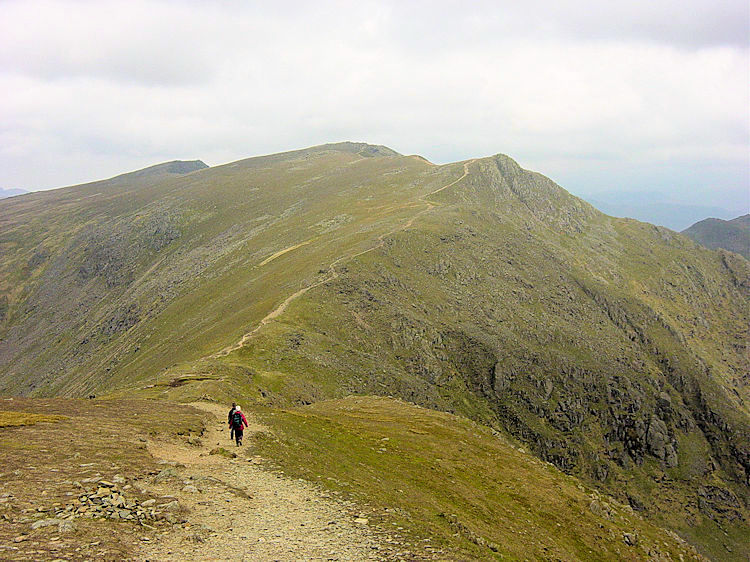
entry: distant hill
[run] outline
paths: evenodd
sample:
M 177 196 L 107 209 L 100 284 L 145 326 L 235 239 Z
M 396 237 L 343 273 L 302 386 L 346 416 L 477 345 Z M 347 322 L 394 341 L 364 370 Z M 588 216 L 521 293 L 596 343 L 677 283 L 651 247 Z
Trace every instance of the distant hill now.
M 135 171 L 119 175 L 112 179 L 120 180 L 132 178 L 142 178 L 146 177 L 151 178 L 159 177 L 167 175 L 181 175 L 208 168 L 207 164 L 200 160 L 186 161 L 177 160 L 159 164 Z
M 750 213 L 731 220 L 725 220 L 714 218 L 709 218 L 696 223 L 683 231 L 685 235 L 704 246 L 715 249 L 721 248 L 735 252 L 750 260 Z
M 16 188 L 4 189 L 0 188 L 0 199 L 22 194 L 25 193 L 29 193 L 25 190 Z
M 676 231 L 681 231 L 706 216 L 732 216 L 727 210 L 716 207 L 682 204 L 663 201 L 651 201 L 648 195 L 630 194 L 600 194 L 583 198 L 601 211 L 612 216 L 635 219 L 669 228 Z
M 241 401 L 243 408 L 292 407 L 355 395 L 390 397 L 473 420 L 523 443 L 523 449 L 615 497 L 660 526 L 671 528 L 717 559 L 746 559 L 750 495 L 750 370 L 747 353 L 750 289 L 746 260 L 729 251 L 704 249 L 679 233 L 647 223 L 607 216 L 537 172 L 526 170 L 504 154 L 441 165 L 365 143 L 338 143 L 242 160 L 209 168 L 169 163 L 98 182 L 12 198 L 0 206 L 0 393 L 36 396 L 114 394 L 189 401 L 204 397 Z M 543 501 L 521 479 L 512 493 L 531 502 Z M 363 405 L 376 421 L 390 416 L 383 401 Z M 428 439 L 433 427 L 415 428 L 414 439 Z M 336 421 L 320 430 L 341 434 Z M 380 445 L 368 442 L 367 451 L 377 457 Z M 476 487 L 481 491 L 483 472 L 477 470 Z

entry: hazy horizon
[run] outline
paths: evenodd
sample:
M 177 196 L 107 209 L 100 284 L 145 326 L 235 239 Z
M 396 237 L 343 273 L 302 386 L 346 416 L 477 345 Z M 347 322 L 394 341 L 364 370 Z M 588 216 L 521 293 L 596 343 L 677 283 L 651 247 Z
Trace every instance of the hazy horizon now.
M 273 5 L 153 1 L 62 2 L 33 0 L 0 3 L 0 83 L 5 94 L 0 102 L 0 188 L 48 189 L 100 179 L 173 159 L 200 159 L 211 165 L 345 139 L 386 145 L 404 154 L 419 154 L 438 164 L 499 153 L 508 154 L 526 168 L 542 172 L 573 193 L 590 198 L 610 193 L 639 193 L 684 204 L 717 207 L 742 215 L 750 206 L 750 67 L 747 2 L 734 0 L 718 4 L 702 0 L 595 4 L 580 1 L 511 3 L 397 2 L 284 2 Z

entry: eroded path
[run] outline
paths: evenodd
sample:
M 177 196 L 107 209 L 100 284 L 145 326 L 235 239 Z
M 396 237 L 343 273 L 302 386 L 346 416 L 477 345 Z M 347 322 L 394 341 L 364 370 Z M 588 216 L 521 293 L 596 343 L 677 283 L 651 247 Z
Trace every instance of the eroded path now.
M 171 493 L 187 511 L 187 523 L 175 525 L 157 541 L 145 545 L 138 557 L 142 560 L 176 560 L 329 561 L 354 561 L 398 559 L 404 556 L 396 541 L 371 528 L 353 504 L 334 498 L 305 482 L 264 470 L 246 447 L 237 448 L 230 442 L 225 420 L 224 408 L 214 404 L 196 403 L 192 404 L 216 416 L 198 446 L 157 443 L 149 443 L 149 450 L 156 457 L 177 465 L 172 469 L 174 476 L 153 485 L 165 494 Z M 208 453 L 215 447 L 225 447 L 228 451 L 240 453 L 236 460 Z M 266 429 L 259 425 L 245 412 L 250 426 L 245 433 L 245 442 L 250 443 L 249 434 Z
M 328 274 L 324 279 L 300 289 L 288 297 L 279 305 L 265 316 L 253 330 L 243 335 L 238 342 L 221 350 L 213 355 L 214 358 L 225 356 L 243 347 L 261 328 L 284 312 L 290 303 L 312 289 L 335 280 L 339 276 L 335 268 L 342 263 L 347 262 L 382 247 L 386 238 L 398 232 L 411 228 L 418 218 L 441 204 L 433 201 L 429 201 L 428 198 L 459 183 L 469 175 L 469 165 L 474 163 L 476 159 L 471 159 L 463 164 L 463 174 L 455 180 L 419 198 L 415 201 L 427 205 L 403 224 L 390 231 L 378 236 L 376 244 L 365 250 L 340 257 L 328 266 Z M 259 264 L 260 267 L 282 255 L 312 242 L 315 239 L 310 239 L 298 244 L 294 245 L 277 252 Z

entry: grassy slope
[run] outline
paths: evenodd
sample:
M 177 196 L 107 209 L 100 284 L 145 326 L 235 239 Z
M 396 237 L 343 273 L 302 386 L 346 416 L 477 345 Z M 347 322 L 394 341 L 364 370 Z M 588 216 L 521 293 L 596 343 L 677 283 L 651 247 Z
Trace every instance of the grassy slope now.
M 450 552 L 449 559 L 501 559 L 632 560 L 662 556 L 694 558 L 693 552 L 670 535 L 644 521 L 629 508 L 607 499 L 519 449 L 487 428 L 455 416 L 428 410 L 387 398 L 353 397 L 346 399 L 320 402 L 307 407 L 271 412 L 262 417 L 275 430 L 273 439 L 264 434 L 253 444 L 260 453 L 275 458 L 287 473 L 321 483 L 320 485 L 368 503 L 367 517 L 376 524 L 406 528 L 416 543 Z M 624 533 L 639 535 L 638 546 L 625 545 Z
M 327 397 L 364 392 L 389 394 L 506 428 L 529 444 L 537 454 L 594 482 L 621 498 L 647 510 L 655 519 L 693 538 L 714 556 L 725 555 L 723 544 L 706 540 L 726 530 L 736 538 L 748 529 L 741 521 L 714 523 L 715 511 L 700 508 L 705 486 L 731 490 L 739 517 L 747 517 L 742 451 L 748 451 L 745 338 L 747 318 L 747 284 L 741 276 L 747 264 L 726 255 L 702 250 L 681 236 L 643 223 L 612 219 L 582 208 L 537 211 L 550 215 L 542 222 L 533 212 L 536 201 L 519 202 L 500 181 L 490 175 L 453 193 L 440 193 L 451 204 L 422 217 L 408 232 L 395 233 L 384 247 L 344 264 L 337 280 L 308 293 L 234 355 L 196 368 L 223 374 L 266 403 L 308 403 Z M 648 432 L 664 423 L 664 440 L 676 449 L 679 463 L 674 467 L 655 457 L 659 441 Z M 494 194 L 482 188 L 498 180 Z M 715 426 L 732 427 L 723 435 Z
M 683 237 L 647 224 L 605 217 L 539 175 L 526 172 L 505 156 L 469 163 L 470 176 L 431 197 L 433 209 L 421 198 L 463 176 L 462 163 L 435 167 L 415 157 L 362 154 L 362 145 L 346 145 L 257 158 L 185 175 L 77 187 L 0 208 L 0 244 L 11 258 L 0 264 L 0 289 L 9 300 L 0 331 L 1 386 L 5 391 L 78 394 L 114 387 L 183 399 L 207 394 L 227 399 L 239 392 L 263 404 L 300 404 L 355 393 L 389 394 L 507 429 L 541 456 L 630 502 L 694 539 L 711 553 L 721 552 L 712 508 L 699 509 L 699 494 L 708 483 L 747 504 L 741 460 L 747 457 L 747 262 L 736 256 L 703 250 Z M 209 355 L 237 341 L 291 293 L 320 282 L 254 336 L 244 348 L 223 358 Z M 654 455 L 675 446 L 680 462 L 675 468 Z
M 0 245 L 10 258 L 2 262 L 0 289 L 8 303 L 1 334 L 2 388 L 17 393 L 53 393 L 78 394 L 151 376 L 172 364 L 211 353 L 237 340 L 286 296 L 321 276 L 320 265 L 330 263 L 341 253 L 367 245 L 414 214 L 409 201 L 458 174 L 461 166 L 436 169 L 420 159 L 396 156 L 366 157 L 357 153 L 358 145 L 346 145 L 344 150 L 315 149 L 286 155 L 257 158 L 177 177 L 159 178 L 123 189 L 109 181 L 16 200 L 0 207 L 0 219 L 6 225 L 0 233 Z M 290 254 L 259 267 L 263 261 L 281 249 L 311 241 Z
M 633 510 L 610 500 L 527 453 L 489 429 L 460 418 L 385 398 L 364 397 L 322 402 L 310 407 L 283 410 L 266 409 L 259 413 L 273 433 L 258 433 L 245 452 L 271 459 L 290 476 L 307 478 L 328 490 L 355 500 L 372 526 L 397 527 L 414 545 L 411 550 L 430 559 L 509 559 L 634 560 L 654 557 L 698 559 L 694 551 L 674 536 L 641 519 Z M 73 532 L 62 533 L 54 526 L 31 530 L 32 522 L 54 516 L 54 507 L 73 504 L 80 491 L 76 481 L 91 491 L 100 478 L 112 481 L 118 474 L 137 485 L 124 493 L 129 498 L 146 499 L 138 484 L 162 469 L 147 452 L 140 438 L 165 438 L 201 434 L 204 422 L 199 411 L 172 403 L 136 400 L 15 399 L 0 400 L 0 459 L 2 470 L 0 477 L 0 557 L 20 561 L 32 558 L 120 559 L 132 556 L 143 536 L 153 539 L 170 528 L 149 529 L 129 522 L 76 518 Z M 625 532 L 638 538 L 638 545 L 626 545 Z

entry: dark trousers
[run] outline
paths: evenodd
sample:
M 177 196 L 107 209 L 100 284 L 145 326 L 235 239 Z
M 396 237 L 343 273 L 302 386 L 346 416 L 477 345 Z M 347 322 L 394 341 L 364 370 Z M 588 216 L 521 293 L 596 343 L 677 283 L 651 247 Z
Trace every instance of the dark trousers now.
M 244 430 L 242 429 L 234 429 L 234 433 L 237 446 L 238 445 L 240 445 L 242 440 Z

